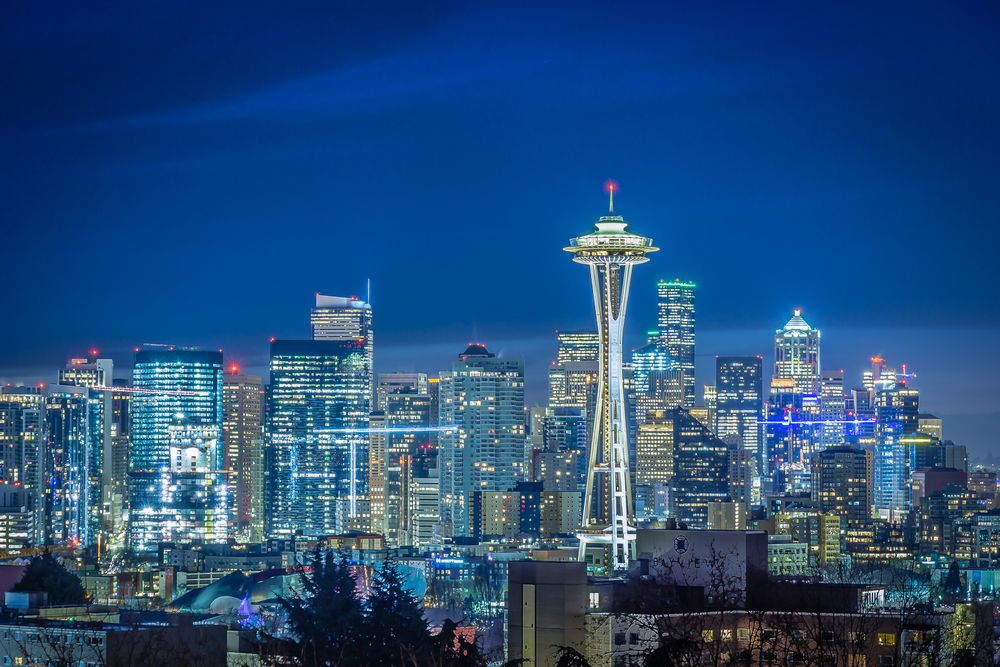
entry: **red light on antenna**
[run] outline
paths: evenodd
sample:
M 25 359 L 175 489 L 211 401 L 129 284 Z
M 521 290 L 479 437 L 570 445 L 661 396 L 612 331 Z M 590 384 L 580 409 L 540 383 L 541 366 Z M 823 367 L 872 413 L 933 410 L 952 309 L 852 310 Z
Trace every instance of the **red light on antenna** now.
M 239 365 L 236 363 L 232 363 L 229 368 L 231 374 L 235 376 L 239 374 Z
M 97 356 L 99 352 L 97 348 L 92 348 L 90 351 L 90 355 L 93 357 L 95 357 Z
M 610 179 L 604 183 L 605 192 L 611 194 L 618 191 L 620 187 L 617 181 Z

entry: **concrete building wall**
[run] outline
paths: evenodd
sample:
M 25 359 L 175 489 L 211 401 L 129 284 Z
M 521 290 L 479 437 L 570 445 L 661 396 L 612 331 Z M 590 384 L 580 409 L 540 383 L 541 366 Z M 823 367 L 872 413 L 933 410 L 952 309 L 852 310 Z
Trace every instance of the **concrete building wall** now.
M 509 564 L 508 576 L 507 631 L 508 660 L 524 659 L 533 667 L 555 667 L 559 646 L 583 647 L 585 637 L 585 617 L 587 606 L 587 587 L 586 564 L 575 562 L 516 561 Z

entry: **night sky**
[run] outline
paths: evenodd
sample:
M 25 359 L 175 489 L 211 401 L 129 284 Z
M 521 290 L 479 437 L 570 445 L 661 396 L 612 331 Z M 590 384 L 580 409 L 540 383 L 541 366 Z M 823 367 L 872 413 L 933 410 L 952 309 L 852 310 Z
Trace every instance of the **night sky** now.
M 220 348 L 250 371 L 265 371 L 268 337 L 306 337 L 313 293 L 362 295 L 371 278 L 378 371 L 445 368 L 470 339 L 526 360 L 529 402 L 545 400 L 545 367 L 554 353 L 554 331 L 594 327 L 587 273 L 561 250 L 569 237 L 587 232 L 606 206 L 602 184 L 611 177 L 621 184 L 616 209 L 663 250 L 636 271 L 629 320 L 632 344 L 655 322 L 655 279 L 681 277 L 698 282 L 698 381 L 712 381 L 715 354 L 771 353 L 773 332 L 797 305 L 824 335 L 824 367 L 844 368 L 855 383 L 868 357 L 876 352 L 915 371 L 923 409 L 945 417 L 945 436 L 969 445 L 975 455 L 1000 457 L 1000 298 L 1000 4 L 984 3 L 685 3 L 688 7 L 624 8 L 615 3 L 555 5 L 455 3 L 275 3 L 268 9 L 176 3 L 103 5 L 24 2 L 0 7 L 0 267 L 3 271 L 0 372 L 2 381 L 50 381 L 64 360 L 97 346 L 127 373 L 134 344 L 158 341 Z

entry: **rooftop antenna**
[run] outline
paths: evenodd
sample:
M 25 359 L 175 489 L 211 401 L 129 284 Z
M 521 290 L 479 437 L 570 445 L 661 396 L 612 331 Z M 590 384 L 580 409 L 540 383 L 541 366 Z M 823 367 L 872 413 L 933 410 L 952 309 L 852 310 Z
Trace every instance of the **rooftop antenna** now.
M 613 182 L 609 184 L 609 214 L 614 214 L 613 205 L 613 198 L 615 185 Z
M 370 276 L 367 280 L 367 294 L 366 301 L 370 307 L 371 305 L 371 281 Z

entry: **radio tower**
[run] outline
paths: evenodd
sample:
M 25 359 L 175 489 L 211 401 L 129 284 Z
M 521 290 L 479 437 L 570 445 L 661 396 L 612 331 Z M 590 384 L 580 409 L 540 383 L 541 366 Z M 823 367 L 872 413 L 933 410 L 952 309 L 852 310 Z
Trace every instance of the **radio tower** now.
M 609 213 L 598 220 L 594 232 L 572 239 L 564 250 L 573 254 L 573 261 L 589 266 L 600 342 L 598 385 L 593 432 L 589 450 L 586 488 L 579 540 L 579 560 L 585 563 L 588 544 L 601 544 L 610 547 L 609 561 L 616 572 L 627 568 L 635 538 L 635 522 L 630 489 L 626 415 L 623 386 L 623 328 L 633 265 L 648 262 L 647 254 L 658 250 L 650 239 L 626 231 L 627 224 L 622 216 L 614 215 L 613 198 L 615 186 L 612 182 L 609 186 Z M 600 503 L 595 512 L 595 483 L 598 479 Z

